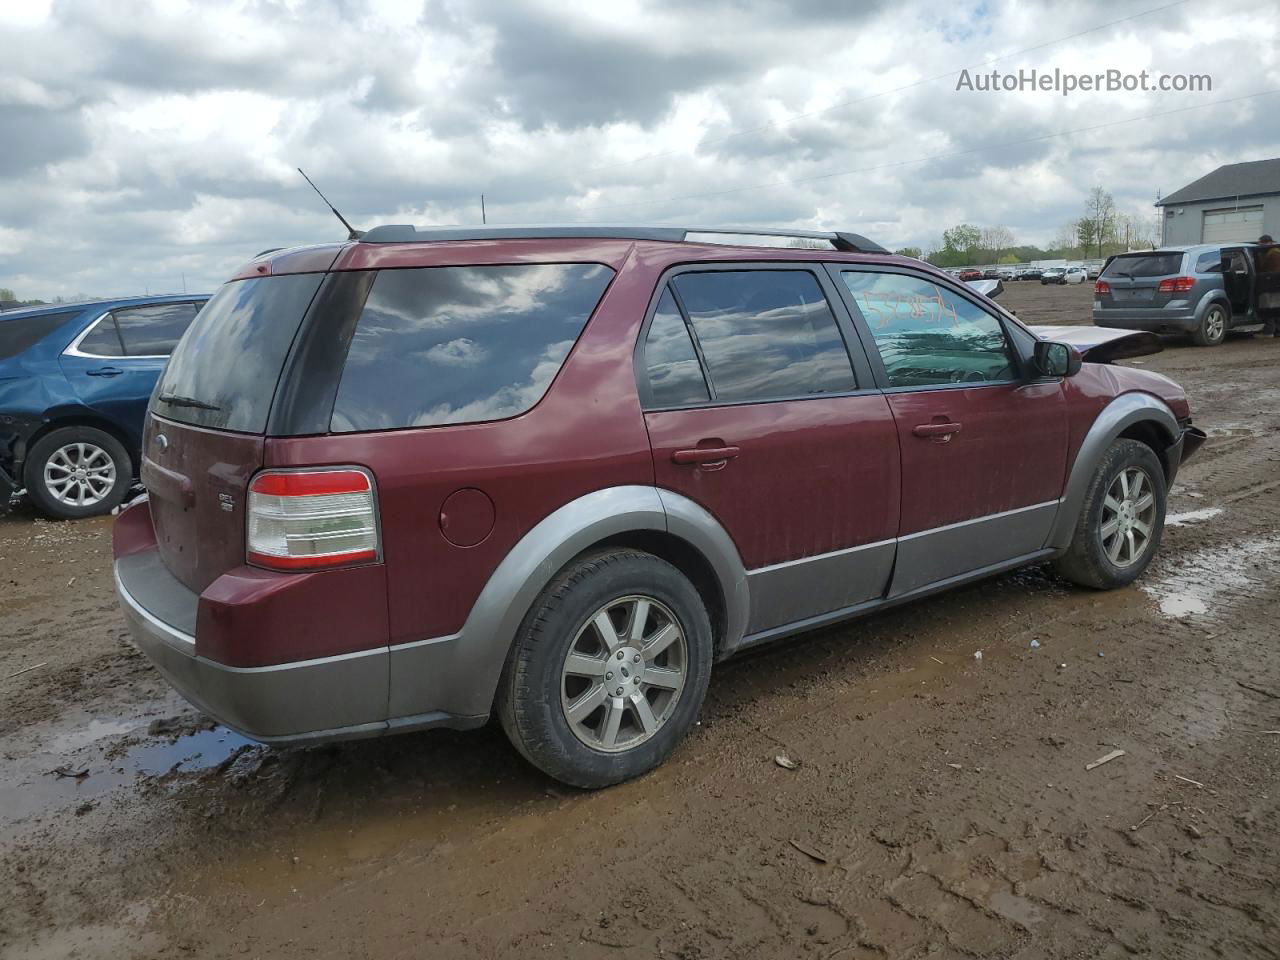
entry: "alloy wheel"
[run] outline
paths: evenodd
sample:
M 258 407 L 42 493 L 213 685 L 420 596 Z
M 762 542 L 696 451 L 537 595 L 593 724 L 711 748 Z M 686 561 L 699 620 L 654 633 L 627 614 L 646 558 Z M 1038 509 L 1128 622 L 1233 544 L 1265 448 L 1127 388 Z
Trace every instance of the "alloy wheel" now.
M 1104 551 L 1112 564 L 1122 568 L 1130 566 L 1142 558 L 1149 547 L 1155 532 L 1157 506 L 1151 479 L 1143 469 L 1133 466 L 1124 468 L 1113 481 L 1104 499 L 1099 532 Z
M 684 689 L 688 659 L 688 646 L 684 630 L 670 608 L 653 597 L 631 595 L 609 601 L 588 618 L 575 635 L 562 666 L 561 703 L 565 718 L 577 739 L 592 749 L 610 753 L 629 750 L 651 739 L 671 717 Z
M 1209 310 L 1205 322 L 1205 335 L 1207 340 L 1214 342 L 1222 338 L 1225 331 L 1225 314 L 1220 308 L 1214 307 Z
M 92 443 L 76 442 L 59 447 L 46 461 L 43 474 L 46 488 L 55 500 L 72 507 L 83 507 L 95 505 L 108 497 L 116 482 L 116 464 L 104 449 Z

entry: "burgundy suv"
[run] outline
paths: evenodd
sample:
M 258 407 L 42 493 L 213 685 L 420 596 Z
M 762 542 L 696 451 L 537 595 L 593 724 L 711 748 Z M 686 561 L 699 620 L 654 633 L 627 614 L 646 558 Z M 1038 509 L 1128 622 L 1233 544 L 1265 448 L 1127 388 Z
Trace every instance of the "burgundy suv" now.
M 272 252 L 250 263 L 211 299 L 178 346 L 152 397 L 140 472 L 149 496 L 123 512 L 115 528 L 115 569 L 121 603 L 138 643 L 189 701 L 227 725 L 265 743 L 302 742 L 484 724 L 495 710 L 518 751 L 553 777 L 589 788 L 619 782 L 663 762 L 695 721 L 714 663 L 748 647 L 860 615 L 1012 568 L 1052 559 L 1067 579 L 1099 589 L 1128 584 L 1148 565 L 1160 542 L 1167 492 L 1181 461 L 1201 443 L 1181 388 L 1153 372 L 1082 361 L 1076 347 L 1040 338 L 987 298 L 943 273 L 850 234 L 722 235 L 673 228 L 428 230 L 388 225 L 349 243 Z M 1145 336 L 1084 329 L 1084 339 Z

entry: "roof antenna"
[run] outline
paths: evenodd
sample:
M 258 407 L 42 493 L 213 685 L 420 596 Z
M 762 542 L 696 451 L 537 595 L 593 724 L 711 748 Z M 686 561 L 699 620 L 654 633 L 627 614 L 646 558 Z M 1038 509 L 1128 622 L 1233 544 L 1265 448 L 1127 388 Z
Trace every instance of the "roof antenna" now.
M 305 173 L 299 166 L 298 171 L 315 191 L 348 231 L 348 240 L 358 240 L 364 235 L 362 231 L 356 230 L 328 200 L 315 184 Z

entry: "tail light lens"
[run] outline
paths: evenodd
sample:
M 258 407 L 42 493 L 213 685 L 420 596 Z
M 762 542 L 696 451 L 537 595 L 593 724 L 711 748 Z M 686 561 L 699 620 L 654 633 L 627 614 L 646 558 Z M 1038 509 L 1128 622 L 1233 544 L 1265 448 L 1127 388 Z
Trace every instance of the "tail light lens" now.
M 1196 281 L 1194 277 L 1188 276 L 1181 276 L 1173 278 L 1166 278 L 1160 281 L 1158 288 L 1158 292 L 1163 293 L 1186 293 L 1191 291 L 1194 287 Z
M 1109 283 L 1103 280 L 1097 280 L 1095 283 L 1095 294 L 1111 294 L 1111 289 Z
M 247 562 L 266 568 L 292 571 L 329 568 L 376 561 L 380 549 L 375 496 L 369 475 L 355 468 L 306 471 L 268 471 L 257 475 L 249 486 L 248 509 Z

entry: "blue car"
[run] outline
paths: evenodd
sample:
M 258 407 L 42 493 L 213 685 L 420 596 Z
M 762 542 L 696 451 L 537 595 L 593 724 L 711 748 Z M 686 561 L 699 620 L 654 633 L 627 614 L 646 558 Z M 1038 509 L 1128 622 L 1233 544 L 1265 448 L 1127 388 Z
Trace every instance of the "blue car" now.
M 207 295 L 133 298 L 47 306 L 0 312 L 0 511 L 7 507 L 13 495 L 25 487 L 31 502 L 45 515 L 57 518 L 78 518 L 109 512 L 121 503 L 137 475 L 144 417 L 151 392 L 174 346 L 207 299 Z

